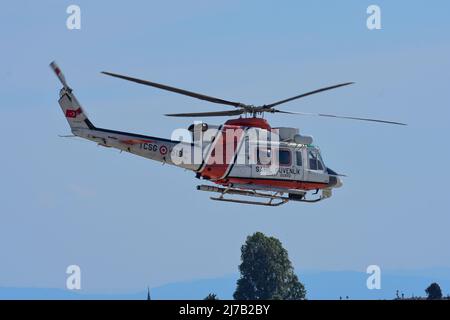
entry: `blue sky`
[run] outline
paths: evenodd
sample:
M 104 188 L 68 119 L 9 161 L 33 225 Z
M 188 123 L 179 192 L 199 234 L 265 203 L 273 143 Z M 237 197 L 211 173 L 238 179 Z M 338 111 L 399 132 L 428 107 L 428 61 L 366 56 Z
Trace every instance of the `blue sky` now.
M 0 134 L 4 138 L 0 162 L 0 286 L 64 287 L 68 264 L 81 266 L 83 291 L 131 291 L 167 283 L 236 273 L 240 257 L 240 248 L 247 235 L 259 230 L 282 240 L 297 270 L 345 270 L 364 271 L 369 264 L 377 264 L 383 269 L 407 270 L 431 268 L 450 268 L 448 228 L 450 224 L 448 197 L 449 163 L 450 44 L 448 38 L 450 4 L 446 1 L 423 2 L 395 1 L 283 1 L 216 1 L 170 2 L 131 1 L 124 4 L 96 1 L 18 1 L 2 5 L 0 15 L 2 50 L 0 65 Z M 55 58 L 94 124 L 102 127 L 166 137 L 175 129 L 188 126 L 191 120 L 166 118 L 162 114 L 172 112 L 220 110 L 219 106 L 102 76 L 102 70 L 128 74 L 228 99 L 257 104 L 266 103 L 339 82 L 356 81 L 355 85 L 287 104 L 285 109 L 391 119 L 409 123 L 408 127 L 301 117 L 268 116 L 271 125 L 299 127 L 302 132 L 313 135 L 328 166 L 349 176 L 331 199 L 315 205 L 289 203 L 276 209 L 213 202 L 194 188 L 198 182 L 191 173 L 79 140 L 57 137 L 70 131 L 57 103 L 59 84 L 47 64 Z M 382 8 L 382 30 L 370 31 L 366 28 L 366 6 L 375 3 Z M 82 30 L 66 29 L 66 7 L 74 2 L 81 7 Z M 225 121 L 220 117 L 209 122 Z

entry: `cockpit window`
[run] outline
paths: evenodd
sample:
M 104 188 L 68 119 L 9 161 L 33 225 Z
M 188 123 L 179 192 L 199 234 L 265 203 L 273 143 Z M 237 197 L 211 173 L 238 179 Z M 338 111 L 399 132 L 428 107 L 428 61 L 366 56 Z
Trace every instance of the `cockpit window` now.
M 321 161 L 318 159 L 317 166 L 318 164 L 318 170 L 319 170 L 323 171 L 324 169 Z
M 325 166 L 324 165 L 319 152 L 318 151 L 314 149 L 310 149 L 309 151 L 308 149 L 308 155 L 309 169 L 312 170 L 318 170 L 323 171 Z
M 309 165 L 309 169 L 313 170 L 317 170 L 317 159 L 314 154 L 310 151 L 308 153 Z

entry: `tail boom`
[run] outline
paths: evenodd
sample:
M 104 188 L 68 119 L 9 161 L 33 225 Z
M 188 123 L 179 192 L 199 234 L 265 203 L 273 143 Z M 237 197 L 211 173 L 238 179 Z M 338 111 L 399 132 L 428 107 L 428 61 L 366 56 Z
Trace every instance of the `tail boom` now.
M 171 153 L 174 147 L 181 142 L 162 138 L 112 130 L 108 129 L 98 128 L 90 121 L 86 113 L 68 85 L 64 76 L 61 70 L 55 62 L 51 62 L 50 66 L 64 87 L 60 91 L 59 104 L 68 123 L 73 134 L 79 137 L 93 141 L 104 147 L 111 147 L 157 161 L 170 164 L 174 164 L 171 159 Z M 186 169 L 195 170 L 197 166 L 189 164 L 181 164 L 180 166 Z

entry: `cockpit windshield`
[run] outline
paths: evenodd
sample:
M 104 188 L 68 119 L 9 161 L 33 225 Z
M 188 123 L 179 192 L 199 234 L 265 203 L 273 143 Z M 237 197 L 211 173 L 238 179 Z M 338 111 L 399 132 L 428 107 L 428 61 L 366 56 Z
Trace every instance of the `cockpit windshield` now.
M 308 151 L 308 161 L 309 169 L 312 170 L 324 171 L 325 170 L 325 166 L 321 157 L 320 152 L 317 148 L 309 148 Z

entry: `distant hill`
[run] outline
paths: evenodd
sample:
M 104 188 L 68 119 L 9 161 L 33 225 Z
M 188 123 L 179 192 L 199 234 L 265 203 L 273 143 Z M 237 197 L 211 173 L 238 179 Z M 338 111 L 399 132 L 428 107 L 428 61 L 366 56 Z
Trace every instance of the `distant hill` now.
M 309 271 L 299 272 L 299 278 L 305 284 L 308 299 L 336 299 L 348 297 L 352 299 L 395 299 L 396 290 L 408 297 L 412 295 L 419 296 L 425 296 L 424 290 L 430 283 L 435 282 L 439 283 L 445 296 L 450 292 L 450 269 L 428 269 L 415 271 L 391 271 L 382 273 L 381 290 L 367 290 L 366 285 L 367 274 L 363 272 L 347 271 L 325 271 L 321 272 Z M 214 278 L 172 283 L 150 289 L 152 299 L 202 299 L 210 292 L 217 294 L 220 299 L 232 299 L 238 274 Z M 0 288 L 0 299 L 146 299 L 147 294 L 146 289 L 135 293 L 115 294 L 89 293 L 80 293 L 62 289 L 40 288 Z

